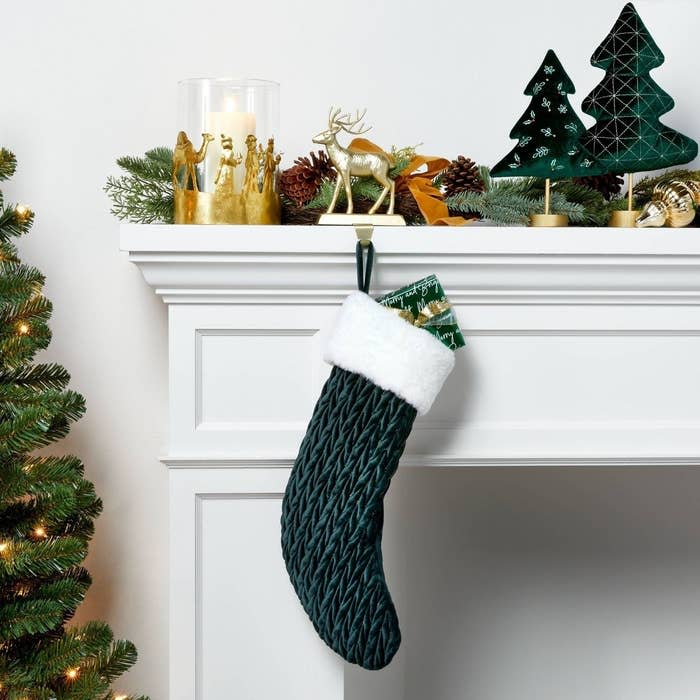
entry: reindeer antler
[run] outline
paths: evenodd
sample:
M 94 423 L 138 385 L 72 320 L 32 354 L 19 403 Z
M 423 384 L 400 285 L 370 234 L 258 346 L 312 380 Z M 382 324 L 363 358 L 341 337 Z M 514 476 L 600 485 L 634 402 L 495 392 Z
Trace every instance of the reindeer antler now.
M 366 108 L 360 113 L 359 108 L 356 112 L 355 118 L 351 118 L 350 113 L 338 114 L 340 110 L 337 111 L 334 116 L 333 121 L 336 125 L 341 127 L 346 133 L 357 135 L 365 133 L 371 129 L 371 127 L 365 127 L 363 120 L 367 110 Z M 357 129 L 351 128 L 354 127 L 359 123 Z
M 329 112 L 328 126 L 330 130 L 334 126 L 335 120 L 341 112 L 341 108 L 334 108 L 332 105 Z

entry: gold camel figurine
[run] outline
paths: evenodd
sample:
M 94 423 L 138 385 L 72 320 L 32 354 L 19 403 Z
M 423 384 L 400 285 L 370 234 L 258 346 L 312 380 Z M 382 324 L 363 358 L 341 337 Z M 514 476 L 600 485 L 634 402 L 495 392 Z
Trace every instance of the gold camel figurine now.
M 214 136 L 208 133 L 202 133 L 202 144 L 199 150 L 195 151 L 192 143 L 184 131 L 179 131 L 175 148 L 173 152 L 172 171 L 172 177 L 173 187 L 178 189 L 179 187 L 177 175 L 181 167 L 185 167 L 185 174 L 182 189 L 188 189 L 189 182 L 191 182 L 193 191 L 199 191 L 196 175 L 196 170 L 195 166 L 203 161 L 205 157 L 209 143 L 214 140 Z
M 347 200 L 347 214 L 353 214 L 353 204 L 351 188 L 351 176 L 372 176 L 384 189 L 368 213 L 373 215 L 381 205 L 387 194 L 391 194 L 387 214 L 393 214 L 395 201 L 395 184 L 388 174 L 392 164 L 385 153 L 355 152 L 339 145 L 336 136 L 341 130 L 349 134 L 357 135 L 367 132 L 370 127 L 365 128 L 362 120 L 367 110 L 361 112 L 357 111 L 355 118 L 351 118 L 349 113 L 340 114 L 341 110 L 331 108 L 328 121 L 328 128 L 320 133 L 311 140 L 315 143 L 325 145 L 329 156 L 338 173 L 332 199 L 327 211 L 329 215 L 336 207 L 341 185 L 344 184 Z

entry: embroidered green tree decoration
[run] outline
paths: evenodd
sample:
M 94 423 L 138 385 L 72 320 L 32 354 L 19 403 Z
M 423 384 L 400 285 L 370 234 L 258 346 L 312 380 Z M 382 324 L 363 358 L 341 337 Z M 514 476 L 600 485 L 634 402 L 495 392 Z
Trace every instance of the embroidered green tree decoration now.
M 529 107 L 510 132 L 510 138 L 519 141 L 511 152 L 490 170 L 493 177 L 519 176 L 531 176 L 549 179 L 561 179 L 593 174 L 594 160 L 581 146 L 580 139 L 585 127 L 569 102 L 568 95 L 575 93 L 575 87 L 552 49 L 549 49 L 540 67 L 526 88 L 524 94 L 532 97 Z
M 584 133 L 580 141 L 607 173 L 630 173 L 663 168 L 688 162 L 694 159 L 698 152 L 698 146 L 693 140 L 662 124 L 658 118 L 673 109 L 674 100 L 656 84 L 648 73 L 663 64 L 664 57 L 631 3 L 627 3 L 611 31 L 596 50 L 591 59 L 593 65 L 606 71 L 605 77 L 583 101 L 582 110 L 597 120 L 596 124 Z

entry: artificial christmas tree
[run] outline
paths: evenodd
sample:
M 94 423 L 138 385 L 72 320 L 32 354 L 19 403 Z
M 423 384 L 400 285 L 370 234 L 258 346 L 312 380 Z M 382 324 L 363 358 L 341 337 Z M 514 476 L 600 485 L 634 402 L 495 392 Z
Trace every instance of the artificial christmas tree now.
M 696 157 L 699 148 L 693 140 L 662 124 L 658 118 L 672 109 L 674 100 L 658 86 L 648 73 L 663 64 L 664 56 L 649 33 L 632 4 L 628 2 L 623 9 L 616 23 L 592 56 L 591 64 L 606 71 L 605 77 L 584 100 L 582 110 L 596 119 L 596 124 L 582 135 L 581 143 L 593 156 L 598 164 L 608 173 L 628 174 L 628 211 L 614 212 L 611 225 L 634 226 L 639 212 L 633 211 L 633 173 L 663 168 L 688 162 Z
M 35 354 L 49 345 L 50 333 L 47 323 L 53 306 L 42 294 L 44 278 L 36 268 L 21 264 L 11 239 L 28 232 L 34 216 L 27 207 L 5 205 L 0 194 L 0 700 L 126 700 L 131 696 L 111 692 L 111 683 L 136 662 L 136 649 L 130 641 L 114 640 L 108 625 L 96 621 L 69 629 L 65 627 L 85 595 L 92 580 L 82 565 L 101 505 L 90 482 L 83 478 L 83 465 L 74 457 L 36 456 L 33 452 L 67 435 L 71 423 L 84 413 L 83 396 L 66 389 L 70 377 L 66 370 L 57 364 L 33 364 Z M 0 148 L 0 181 L 13 175 L 15 168 L 14 155 Z
M 575 93 L 575 87 L 554 52 L 550 48 L 538 70 L 523 93 L 532 97 L 529 107 L 510 132 L 510 138 L 519 141 L 511 152 L 491 169 L 492 177 L 517 176 L 533 176 L 545 179 L 545 189 L 544 214 L 531 217 L 531 224 L 547 226 L 567 225 L 567 217 L 550 213 L 550 180 L 586 176 L 596 172 L 593 158 L 581 147 L 579 140 L 584 131 L 584 126 L 570 104 L 567 95 Z

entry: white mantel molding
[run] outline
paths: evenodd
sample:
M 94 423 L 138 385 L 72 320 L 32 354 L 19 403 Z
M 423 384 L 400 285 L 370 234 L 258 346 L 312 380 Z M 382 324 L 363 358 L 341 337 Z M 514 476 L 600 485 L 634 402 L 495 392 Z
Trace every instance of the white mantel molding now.
M 439 227 L 376 228 L 373 237 L 378 256 L 372 288 L 377 293 L 394 289 L 434 271 L 457 304 L 523 304 L 546 305 L 575 304 L 676 305 L 700 303 L 700 232 L 696 229 L 627 229 L 593 228 L 541 229 L 470 226 L 461 228 Z M 351 227 L 286 226 L 252 227 L 153 225 L 122 225 L 121 248 L 140 269 L 149 285 L 169 304 L 336 304 L 354 287 L 356 235 Z
M 466 457 L 454 458 L 429 456 L 425 457 L 407 456 L 401 460 L 401 468 L 502 468 L 527 467 L 550 468 L 573 467 L 585 468 L 606 467 L 695 467 L 700 465 L 700 458 L 681 457 L 675 458 L 661 454 L 657 456 L 650 455 L 643 457 L 606 456 L 581 458 L 573 458 L 568 456 L 541 458 L 501 458 L 483 459 Z M 167 468 L 177 470 L 206 469 L 219 469 L 223 470 L 238 469 L 275 469 L 291 471 L 294 459 L 198 459 L 163 456 L 159 459 Z

